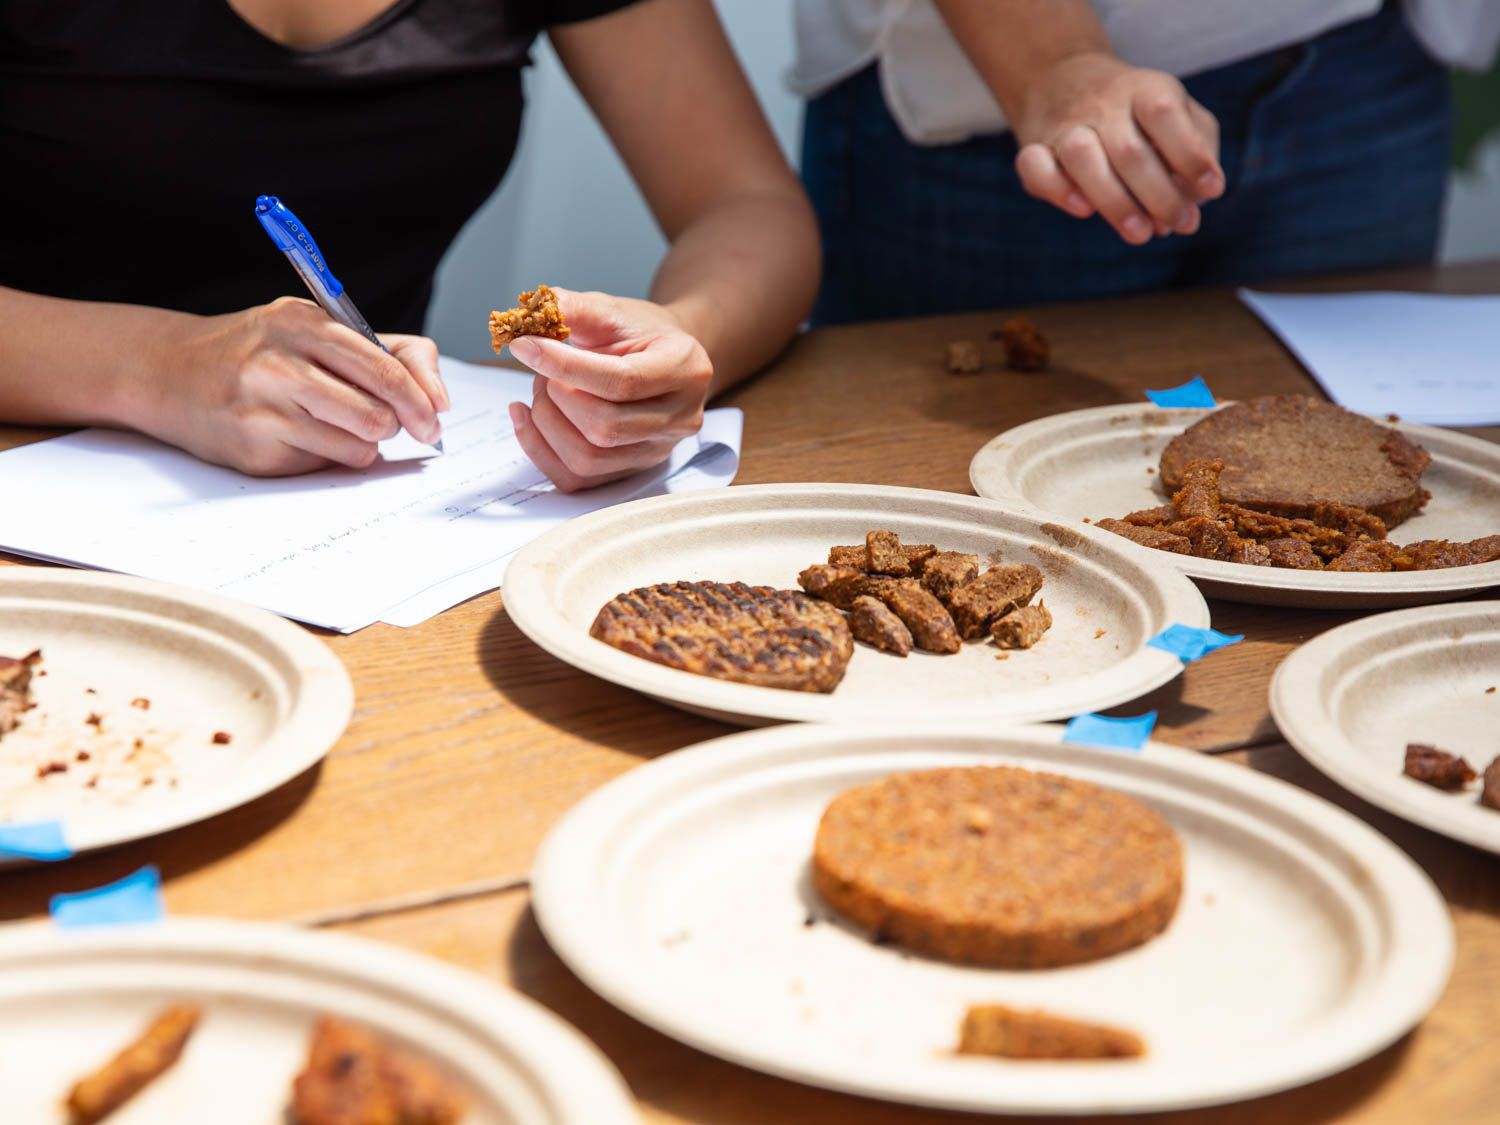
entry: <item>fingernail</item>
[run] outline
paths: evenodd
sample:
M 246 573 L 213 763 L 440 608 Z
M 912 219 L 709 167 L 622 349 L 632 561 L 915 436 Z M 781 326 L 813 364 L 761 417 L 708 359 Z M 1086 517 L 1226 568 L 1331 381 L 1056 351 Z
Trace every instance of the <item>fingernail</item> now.
M 1176 231 L 1181 234 L 1193 234 L 1199 227 L 1199 213 L 1196 207 L 1188 206 L 1183 209 L 1176 218 L 1174 226 Z
M 1131 215 L 1122 222 L 1122 229 L 1128 238 L 1134 241 L 1145 241 L 1151 236 L 1151 228 L 1145 220 L 1137 215 Z
M 1196 184 L 1197 191 L 1202 196 L 1215 196 L 1222 190 L 1222 181 L 1218 172 L 1208 172 L 1200 176 Z
M 1080 213 L 1086 212 L 1090 209 L 1090 205 L 1085 197 L 1075 191 L 1067 196 L 1065 201 L 1068 208 L 1072 211 Z
M 508 409 L 510 418 L 514 429 L 518 430 L 523 428 L 526 424 L 526 412 L 524 406 L 520 403 L 516 402 L 510 404 Z
M 536 342 L 529 337 L 519 337 L 510 342 L 509 347 L 513 357 L 528 366 L 533 365 L 540 355 L 540 349 Z

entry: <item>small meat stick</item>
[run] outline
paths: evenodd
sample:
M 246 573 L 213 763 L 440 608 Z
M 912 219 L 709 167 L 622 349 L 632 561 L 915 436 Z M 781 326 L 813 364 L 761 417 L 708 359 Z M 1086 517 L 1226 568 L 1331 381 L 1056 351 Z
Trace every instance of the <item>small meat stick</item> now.
M 904 657 L 910 652 L 913 645 L 913 636 L 907 626 L 884 603 L 869 595 L 862 595 L 854 599 L 848 619 L 851 632 L 856 639 L 870 645 L 876 649 Z
M 1043 603 L 1039 603 L 1014 609 L 994 621 L 991 626 L 991 634 L 1000 649 L 1030 649 L 1052 625 L 1052 616 Z
M 72 1125 L 91 1125 L 117 1110 L 176 1062 L 199 1021 L 202 1011 L 195 1005 L 172 1005 L 158 1013 L 143 1033 L 101 1067 L 78 1081 L 69 1092 L 65 1104 Z
M 985 635 L 992 621 L 1015 608 L 1027 605 L 1042 587 L 1043 575 L 1038 568 L 1029 564 L 995 566 L 952 592 L 947 603 L 960 636 L 966 639 L 978 639 Z

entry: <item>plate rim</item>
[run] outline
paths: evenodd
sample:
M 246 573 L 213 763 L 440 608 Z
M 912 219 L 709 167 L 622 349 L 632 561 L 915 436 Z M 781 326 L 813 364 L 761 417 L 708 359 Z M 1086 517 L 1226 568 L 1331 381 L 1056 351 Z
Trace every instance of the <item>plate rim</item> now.
M 849 724 L 794 724 L 734 733 L 702 742 L 643 764 L 589 794 L 554 825 L 539 850 L 532 872 L 532 905 L 539 926 L 553 951 L 592 991 L 625 1014 L 689 1046 L 746 1067 L 813 1086 L 908 1104 L 973 1112 L 1052 1115 L 1160 1112 L 1229 1103 L 1267 1095 L 1338 1073 L 1383 1050 L 1419 1023 L 1439 1000 L 1447 984 L 1455 955 L 1454 930 L 1446 902 L 1425 872 L 1381 833 L 1335 804 L 1280 779 L 1248 769 L 1239 769 L 1231 783 L 1220 771 L 1237 768 L 1195 752 L 1150 741 L 1139 755 L 1068 744 L 1067 751 L 1101 763 L 1148 762 L 1175 774 L 1208 779 L 1223 791 L 1273 801 L 1279 812 L 1338 837 L 1371 875 L 1371 892 L 1390 897 L 1394 886 L 1402 909 L 1387 912 L 1403 930 L 1380 980 L 1392 996 L 1384 1022 L 1360 1022 L 1366 1038 L 1349 1050 L 1297 1055 L 1297 1064 L 1273 1080 L 1239 1080 L 1213 1092 L 1151 1098 L 1102 1096 L 1086 1100 L 1005 1101 L 892 1088 L 893 1084 L 843 1078 L 750 1052 L 695 1029 L 690 1022 L 656 1010 L 638 974 L 611 971 L 612 952 L 603 952 L 586 934 L 607 932 L 607 925 L 578 926 L 576 914 L 591 910 L 595 897 L 580 893 L 568 870 L 591 866 L 588 849 L 578 845 L 596 817 L 605 823 L 635 808 L 639 795 L 670 784 L 673 778 L 747 761 L 753 770 L 755 755 L 803 739 L 810 740 L 806 758 L 815 761 L 826 747 L 866 739 L 954 737 L 980 744 L 1013 739 L 1038 748 L 1059 745 L 1064 728 L 1043 723 L 992 729 L 972 724 L 934 723 L 922 731 Z M 1427 935 L 1419 958 L 1410 934 Z M 1441 948 L 1432 949 L 1432 934 L 1442 934 Z
M 6 972 L 77 955 L 191 955 L 201 959 L 223 958 L 227 965 L 253 963 L 274 972 L 278 963 L 334 975 L 340 982 L 446 1014 L 498 1044 L 503 1043 L 553 1105 L 561 1122 L 635 1123 L 640 1120 L 635 1100 L 622 1076 L 600 1048 L 559 1015 L 515 989 L 432 956 L 352 934 L 307 929 L 282 923 L 199 917 L 172 917 L 146 924 L 62 930 L 45 920 L 0 924 L 0 996 Z
M 1025 506 L 1015 511 L 979 497 L 910 487 L 828 482 L 793 482 L 734 486 L 728 489 L 644 498 L 580 516 L 543 534 L 513 556 L 504 576 L 502 599 L 506 613 L 519 630 L 541 649 L 581 671 L 667 703 L 734 722 L 842 722 L 828 712 L 832 694 L 800 692 L 728 682 L 655 664 L 611 648 L 571 625 L 549 601 L 543 576 L 559 544 L 592 531 L 599 524 L 627 519 L 637 512 L 712 504 L 716 499 L 801 494 L 871 497 L 890 496 L 1012 516 L 1041 523 L 1049 522 L 1045 515 Z M 965 716 L 973 721 L 1035 721 L 1101 709 L 1136 699 L 1182 674 L 1183 666 L 1178 658 L 1144 645 L 1106 672 L 1116 675 L 1128 668 L 1132 677 L 1126 685 L 1082 695 L 1076 709 L 1045 708 L 1023 714 Z M 1118 551 L 1107 532 L 1070 526 L 1066 528 L 1139 568 L 1150 580 L 1174 621 L 1199 628 L 1210 625 L 1210 610 L 1201 592 L 1181 574 L 1157 560 Z M 904 725 L 924 722 L 920 716 L 886 715 L 883 720 Z
M 1335 784 L 1395 817 L 1462 843 L 1500 856 L 1500 813 L 1493 813 L 1496 823 L 1492 832 L 1481 832 L 1419 802 L 1406 803 L 1399 795 L 1400 791 L 1357 765 L 1360 753 L 1328 711 L 1323 693 L 1315 689 L 1331 660 L 1348 647 L 1410 624 L 1442 625 L 1457 617 L 1492 613 L 1500 622 L 1500 600 L 1477 600 L 1393 610 L 1364 617 L 1335 627 L 1298 646 L 1279 664 L 1269 687 L 1270 712 L 1278 730 L 1299 755 Z M 1390 782 L 1400 781 L 1403 775 L 1392 775 Z
M 258 771 L 250 761 L 239 775 L 191 800 L 174 801 L 157 812 L 149 809 L 114 819 L 110 829 L 84 826 L 76 831 L 62 815 L 64 838 L 74 856 L 162 834 L 218 816 L 268 794 L 315 766 L 339 741 L 352 719 L 355 697 L 349 672 L 331 648 L 303 627 L 263 609 L 219 595 L 156 580 L 108 572 L 62 567 L 19 565 L 0 568 L 0 597 L 37 597 L 26 588 L 77 585 L 106 592 L 114 591 L 196 610 L 200 614 L 228 620 L 265 640 L 295 667 L 305 680 L 298 699 L 255 753 L 268 752 L 274 767 Z M 30 860 L 0 858 L 0 869 Z M 194 626 L 214 633 L 210 626 L 200 623 Z M 164 620 L 182 621 L 160 613 Z
M 1327 572 L 1255 567 L 1158 551 L 1131 542 L 1135 550 L 1164 556 L 1169 566 L 1195 580 L 1212 583 L 1216 588 L 1371 598 L 1412 596 L 1417 597 L 1472 593 L 1500 585 L 1500 562 L 1417 572 L 1400 578 L 1390 573 Z M 1151 402 L 1110 404 L 1062 412 L 1020 424 L 990 438 L 970 459 L 968 479 L 977 494 L 998 503 L 1016 503 L 1076 528 L 1083 520 L 1042 508 L 1017 493 L 1011 472 L 1004 473 L 1011 492 L 985 492 L 980 480 L 980 462 L 1001 444 L 1042 432 L 1066 419 L 1156 413 L 1198 420 L 1217 409 L 1232 405 L 1238 400 L 1224 400 L 1214 408 L 1158 407 Z M 1500 456 L 1500 448 L 1485 440 L 1447 428 L 1361 415 L 1414 438 L 1425 438 L 1426 442 L 1484 451 L 1491 456 Z M 1175 423 L 1161 427 L 1166 432 L 1174 431 Z

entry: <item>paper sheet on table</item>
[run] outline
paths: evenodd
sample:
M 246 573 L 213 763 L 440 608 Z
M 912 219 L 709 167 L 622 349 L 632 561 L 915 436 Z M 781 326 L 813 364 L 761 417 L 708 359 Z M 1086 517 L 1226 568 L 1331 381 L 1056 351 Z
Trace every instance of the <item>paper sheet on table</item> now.
M 382 459 L 366 470 L 334 469 L 295 478 L 255 479 L 206 463 L 140 435 L 93 429 L 0 453 L 0 494 L 5 496 L 0 548 L 48 560 L 140 575 L 214 591 L 310 623 L 347 633 L 377 620 L 384 611 L 516 549 L 560 521 L 630 497 L 663 475 L 661 471 L 574 497 L 557 493 L 521 452 L 508 419 L 508 403 L 530 399 L 531 376 L 444 359 L 443 370 L 454 408 L 444 419 L 445 455 L 439 456 L 403 434 L 381 445 Z M 702 447 L 695 436 L 675 455 L 690 457 Z
M 726 486 L 732 482 L 738 470 L 744 415 L 738 408 L 708 410 L 698 437 L 680 443 L 663 469 L 599 489 L 595 495 L 606 494 L 595 508 L 648 496 Z M 500 587 L 508 562 L 521 545 L 470 570 L 447 579 L 385 611 L 380 617 L 384 622 L 401 627 L 413 627 L 458 603 Z
M 1397 414 L 1404 420 L 1439 425 L 1466 426 L 1500 424 L 1500 296 L 1461 296 L 1384 292 L 1328 294 L 1273 294 L 1241 289 L 1240 296 L 1302 362 L 1334 401 L 1353 411 L 1374 415 Z

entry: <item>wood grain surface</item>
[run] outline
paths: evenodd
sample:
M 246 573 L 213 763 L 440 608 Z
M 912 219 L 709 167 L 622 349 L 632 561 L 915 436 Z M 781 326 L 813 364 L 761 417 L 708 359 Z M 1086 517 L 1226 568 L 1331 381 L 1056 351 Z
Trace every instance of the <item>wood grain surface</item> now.
M 539 842 L 559 815 L 585 794 L 642 761 L 730 730 L 579 673 L 532 646 L 510 623 L 498 592 L 476 598 L 411 631 L 380 625 L 327 641 L 348 666 L 358 694 L 354 722 L 321 766 L 245 807 L 198 825 L 63 864 L 0 872 L 0 919 L 39 915 L 51 893 L 98 885 L 149 861 L 161 866 L 174 913 L 323 922 L 433 954 L 514 985 L 574 1022 L 613 1058 L 640 1098 L 646 1119 L 664 1122 L 906 1122 L 949 1120 L 949 1116 L 849 1098 L 758 1075 L 677 1045 L 606 1006 L 569 974 L 540 938 L 521 889 L 489 890 L 523 881 Z M 1054 366 L 1045 374 L 947 375 L 941 363 L 946 342 L 989 338 L 1004 312 L 825 329 L 804 335 L 772 369 L 724 398 L 747 411 L 741 482 L 844 481 L 906 485 L 971 493 L 966 470 L 973 452 L 998 431 L 1059 411 L 1140 400 L 1143 388 L 1169 387 L 1202 373 L 1221 399 L 1316 389 L 1285 349 L 1226 291 L 1204 291 L 1041 308 L 1029 313 L 1054 343 Z M 1212 604 L 1215 627 L 1247 637 L 1118 713 L 1160 710 L 1158 737 L 1280 776 L 1352 809 L 1394 839 L 1431 873 L 1453 908 L 1459 939 L 1458 968 L 1440 1005 L 1417 1031 L 1376 1058 L 1335 1077 L 1271 1099 L 1150 1121 L 1480 1121 L 1500 1119 L 1500 1072 L 1491 1046 L 1500 1032 L 1500 860 L 1393 819 L 1334 788 L 1279 740 L 1265 699 L 1270 675 L 1291 648 L 1356 614 Z M 1311 282 L 1301 288 L 1397 288 L 1460 292 L 1500 291 L 1500 262 Z M 0 427 L 0 449 L 56 432 Z M 1500 428 L 1472 431 L 1500 441 Z

